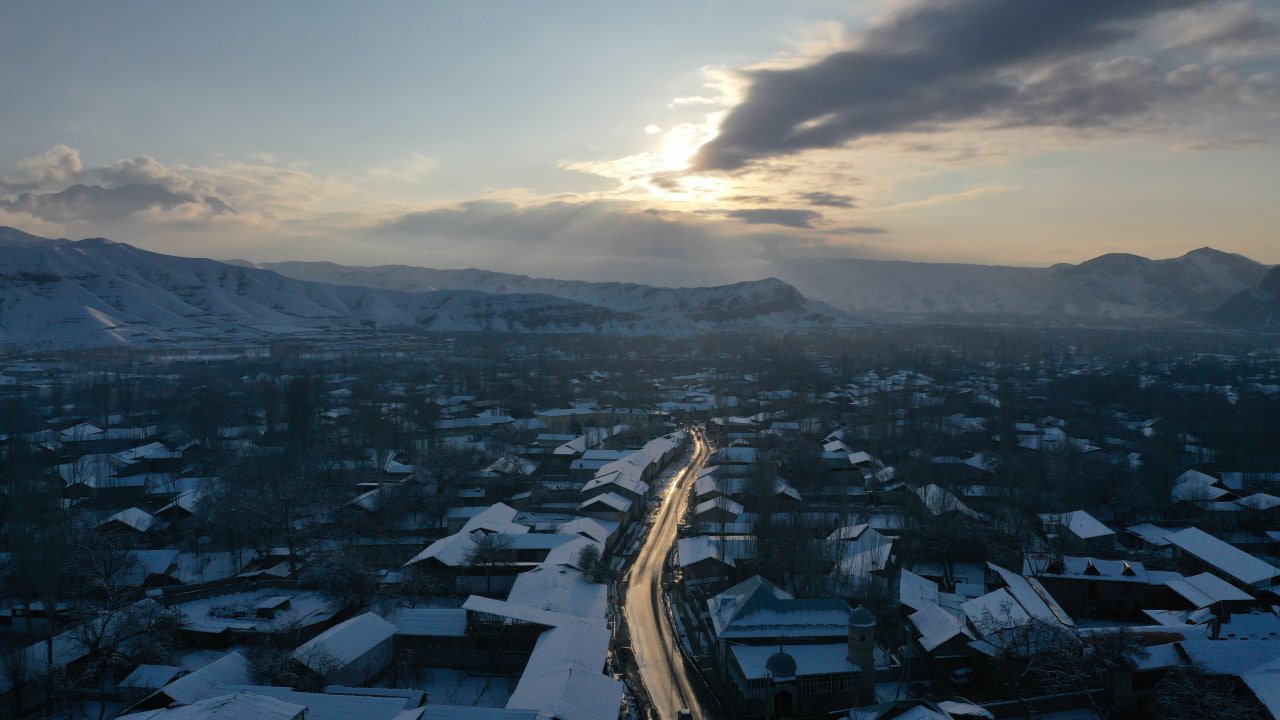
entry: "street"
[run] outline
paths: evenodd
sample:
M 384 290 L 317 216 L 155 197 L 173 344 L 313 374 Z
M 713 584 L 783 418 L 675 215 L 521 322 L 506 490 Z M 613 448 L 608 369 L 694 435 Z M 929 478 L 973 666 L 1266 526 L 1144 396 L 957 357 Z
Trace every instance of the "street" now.
M 689 708 L 694 718 L 707 718 L 694 687 L 702 682 L 685 663 L 668 616 L 663 605 L 662 580 L 665 561 L 677 539 L 679 525 L 689 490 L 709 455 L 709 447 L 699 432 L 693 434 L 694 450 L 689 463 L 668 485 L 649 533 L 635 560 L 625 602 L 625 611 L 634 655 L 657 717 L 674 720 L 679 709 Z

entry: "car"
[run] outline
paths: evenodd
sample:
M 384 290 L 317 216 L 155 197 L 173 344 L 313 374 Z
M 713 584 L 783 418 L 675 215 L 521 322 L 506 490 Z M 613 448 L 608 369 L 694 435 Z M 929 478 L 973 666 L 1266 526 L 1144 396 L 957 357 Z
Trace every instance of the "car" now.
M 677 720 L 693 720 L 693 716 L 690 710 L 686 708 L 684 708 L 677 711 Z

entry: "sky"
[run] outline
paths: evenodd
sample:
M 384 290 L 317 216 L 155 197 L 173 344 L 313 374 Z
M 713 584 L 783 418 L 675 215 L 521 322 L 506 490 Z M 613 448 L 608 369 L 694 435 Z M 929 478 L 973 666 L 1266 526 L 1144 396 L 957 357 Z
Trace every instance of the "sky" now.
M 696 0 L 607 3 L 565 0 L 446 2 L 10 2 L 0 34 L 0 221 L 48 238 L 103 236 L 157 251 L 206 257 L 483 268 L 549 277 L 690 285 L 765 277 L 790 258 L 855 257 L 1036 266 L 1085 260 L 1110 251 L 1169 258 L 1206 245 L 1280 264 L 1280 0 Z

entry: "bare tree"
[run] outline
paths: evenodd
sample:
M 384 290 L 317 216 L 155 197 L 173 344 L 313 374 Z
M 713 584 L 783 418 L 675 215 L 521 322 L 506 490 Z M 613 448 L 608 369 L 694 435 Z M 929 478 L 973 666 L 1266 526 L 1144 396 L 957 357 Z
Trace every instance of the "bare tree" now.
M 70 632 L 71 640 L 81 647 L 86 656 L 84 669 L 76 681 L 80 686 L 96 688 L 99 693 L 100 709 L 99 720 L 103 719 L 110 685 L 137 662 L 162 662 L 166 660 L 175 633 L 181 622 L 180 615 L 150 599 L 119 607 L 106 607 L 93 618 L 74 627 Z
M 1209 675 L 1200 665 L 1191 664 L 1170 670 L 1156 685 L 1156 706 L 1160 717 L 1167 720 L 1262 720 L 1271 715 L 1255 701 L 1236 692 L 1228 679 Z
M 486 578 L 486 594 L 492 594 L 492 576 L 495 569 L 508 564 L 508 557 L 513 544 L 509 536 L 496 533 L 481 533 L 473 536 L 473 545 L 466 553 L 464 561 L 468 567 L 482 569 Z
M 17 717 L 22 715 L 24 708 L 24 693 L 26 689 L 36 678 L 36 669 L 28 647 L 21 643 L 14 643 L 4 649 L 0 656 L 0 676 L 12 687 L 12 716 Z
M 1001 607 L 995 614 L 989 610 L 973 623 L 984 640 L 997 648 L 993 661 L 1006 688 L 1019 697 L 1034 693 L 1079 693 L 1087 698 L 1093 710 L 1102 718 L 1110 717 L 1114 709 L 1100 704 L 1098 691 L 1107 685 L 1115 667 L 1147 657 L 1148 651 L 1135 635 L 1123 628 L 1082 636 L 1077 630 L 1036 618 L 1015 615 L 1012 607 Z

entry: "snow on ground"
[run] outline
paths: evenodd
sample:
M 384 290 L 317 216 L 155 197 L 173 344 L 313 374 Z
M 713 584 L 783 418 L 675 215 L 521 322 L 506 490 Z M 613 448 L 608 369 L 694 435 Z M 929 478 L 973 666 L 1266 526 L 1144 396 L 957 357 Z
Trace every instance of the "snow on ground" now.
M 478 675 L 452 669 L 427 669 L 419 672 L 416 679 L 415 687 L 428 693 L 431 703 L 437 705 L 472 706 L 487 707 L 505 707 L 518 681 L 517 677 L 490 675 Z

